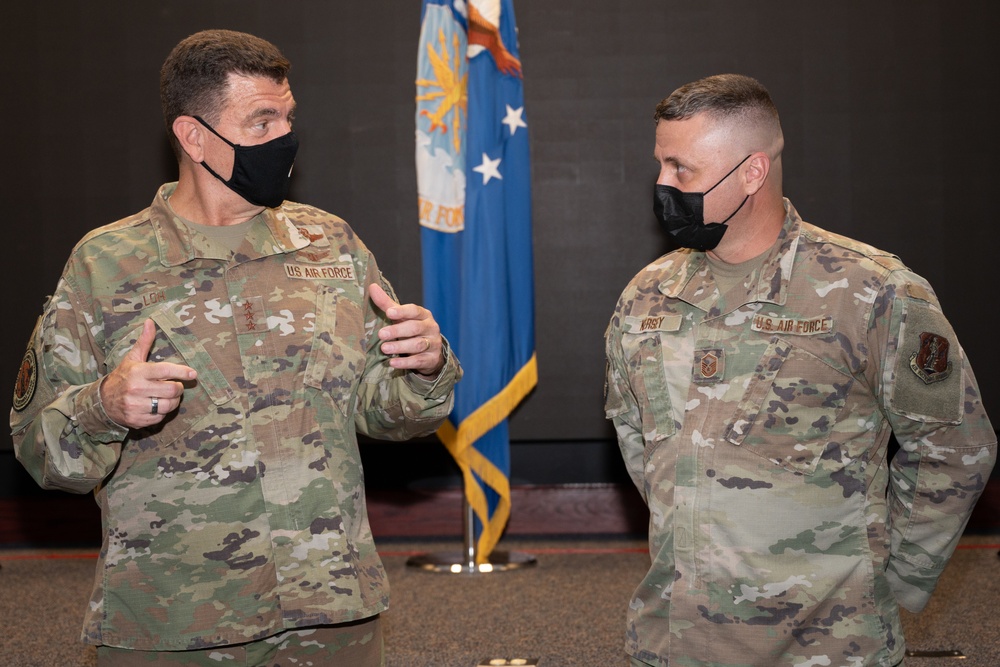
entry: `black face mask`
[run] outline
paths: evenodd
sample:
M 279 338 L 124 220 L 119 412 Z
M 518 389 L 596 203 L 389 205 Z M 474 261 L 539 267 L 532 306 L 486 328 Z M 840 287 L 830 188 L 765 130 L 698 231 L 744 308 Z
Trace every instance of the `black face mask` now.
M 721 240 L 728 227 L 725 223 L 739 211 L 748 199 L 748 194 L 735 211 L 721 222 L 705 223 L 703 213 L 705 196 L 720 184 L 750 157 L 750 154 L 704 193 L 692 192 L 683 192 L 672 186 L 656 184 L 653 205 L 655 214 L 669 233 L 682 247 L 705 251 L 715 248 Z
M 222 178 L 203 161 L 199 163 L 210 173 L 232 190 L 252 204 L 271 208 L 279 206 L 286 198 L 289 190 L 291 173 L 298 147 L 298 140 L 295 134 L 291 132 L 262 144 L 247 146 L 234 144 L 221 135 L 199 116 L 193 116 L 201 123 L 223 141 L 234 149 L 234 160 L 232 174 L 228 181 Z

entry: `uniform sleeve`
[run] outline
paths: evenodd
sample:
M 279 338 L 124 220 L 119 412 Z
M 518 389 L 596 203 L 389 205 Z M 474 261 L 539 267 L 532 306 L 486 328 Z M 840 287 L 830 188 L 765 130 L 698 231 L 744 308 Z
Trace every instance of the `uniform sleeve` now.
M 888 506 L 891 544 L 887 575 L 900 606 L 914 612 L 923 609 L 955 548 L 976 503 L 986 485 L 996 458 L 996 435 L 984 409 L 973 371 L 929 284 L 910 272 L 895 272 L 875 308 L 872 329 L 874 350 L 881 349 L 881 402 L 900 447 L 889 466 Z
M 121 445 L 128 431 L 110 420 L 104 410 L 100 395 L 100 378 L 87 316 L 64 277 L 37 323 L 21 365 L 15 386 L 13 406 L 10 420 L 16 456 L 41 487 L 79 493 L 91 492 L 114 469 L 120 455 Z
M 451 412 L 454 404 L 454 385 L 461 379 L 462 369 L 448 342 L 444 340 L 445 365 L 435 379 L 428 380 L 412 372 L 392 368 L 389 364 L 389 357 L 381 351 L 377 330 L 391 323 L 367 298 L 365 331 L 370 332 L 367 338 L 366 367 L 359 387 L 355 423 L 359 432 L 372 437 L 388 440 L 404 440 L 434 433 Z M 373 259 L 369 264 L 369 276 L 366 285 L 377 281 L 395 301 L 396 297 L 390 284 L 380 275 Z
M 621 327 L 617 326 L 621 315 L 617 312 L 609 324 L 605 336 L 607 362 L 605 384 L 605 414 L 615 428 L 619 445 L 628 473 L 645 501 L 647 497 L 644 473 L 644 457 L 645 445 L 641 426 L 642 422 L 639 404 L 630 383 L 623 351 Z

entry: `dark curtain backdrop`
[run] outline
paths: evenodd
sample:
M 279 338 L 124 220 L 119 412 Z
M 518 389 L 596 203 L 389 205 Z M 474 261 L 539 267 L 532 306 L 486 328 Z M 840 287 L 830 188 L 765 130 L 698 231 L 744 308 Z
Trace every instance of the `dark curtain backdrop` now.
M 603 332 L 620 290 L 641 267 L 669 249 L 651 214 L 651 188 L 656 177 L 651 116 L 656 103 L 679 85 L 704 75 L 734 71 L 756 76 L 769 88 L 781 112 L 786 136 L 785 190 L 806 220 L 894 252 L 933 283 L 975 367 L 988 405 L 1000 418 L 993 270 L 997 235 L 998 133 L 994 103 L 999 46 L 984 2 L 918 0 L 814 2 L 783 0 L 757 2 L 634 0 L 516 0 L 532 151 L 539 385 L 510 421 L 513 440 L 537 451 L 522 466 L 550 466 L 571 482 L 582 450 L 544 445 L 610 442 L 611 455 L 597 456 L 598 465 L 616 466 L 612 432 L 602 416 Z M 159 110 L 157 71 L 175 42 L 202 28 L 223 27 L 256 33 L 278 44 L 293 62 L 291 86 L 299 104 L 296 129 L 302 140 L 291 197 L 345 216 L 375 253 L 403 300 L 421 300 L 414 158 L 414 86 L 420 3 L 416 0 L 335 1 L 316 0 L 173 0 L 158 2 L 39 1 L 5 3 L 0 115 L 4 136 L 0 193 L 7 231 L 1 245 L 5 302 L 0 361 L 1 410 L 8 413 L 13 382 L 30 330 L 73 245 L 86 231 L 145 208 L 161 183 L 176 177 Z

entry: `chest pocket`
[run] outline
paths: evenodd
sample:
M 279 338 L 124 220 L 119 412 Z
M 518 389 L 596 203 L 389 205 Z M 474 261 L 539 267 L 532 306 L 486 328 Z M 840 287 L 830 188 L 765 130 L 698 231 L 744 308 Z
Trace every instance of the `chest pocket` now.
M 303 379 L 304 384 L 330 396 L 342 414 L 347 418 L 352 412 L 352 398 L 365 368 L 367 339 L 363 311 L 361 306 L 333 287 L 321 285 L 317 292 L 315 329 Z
M 171 444 L 193 428 L 203 419 L 213 413 L 215 408 L 231 401 L 235 394 L 224 374 L 216 364 L 200 340 L 170 310 L 160 309 L 149 316 L 157 326 L 156 337 L 147 359 L 151 362 L 170 362 L 188 366 L 197 371 L 198 375 L 196 382 L 187 383 L 180 406 L 157 425 L 136 433 L 141 438 L 156 436 L 158 446 L 164 447 Z M 135 344 L 142 330 L 139 325 L 115 345 L 109 354 L 106 363 L 109 371 L 117 366 Z
M 666 373 L 662 332 L 674 332 L 679 330 L 682 320 L 679 314 L 653 317 L 626 317 L 624 322 L 622 344 L 628 362 L 628 372 L 633 392 L 640 402 L 643 436 L 647 443 L 656 443 L 675 434 L 678 427 L 674 414 Z
M 853 384 L 853 378 L 838 371 L 810 353 L 795 347 L 787 341 L 773 337 L 761 359 L 733 420 L 726 430 L 725 437 L 727 441 L 754 453 L 781 467 L 805 474 L 813 474 L 822 459 L 840 446 L 831 440 Z

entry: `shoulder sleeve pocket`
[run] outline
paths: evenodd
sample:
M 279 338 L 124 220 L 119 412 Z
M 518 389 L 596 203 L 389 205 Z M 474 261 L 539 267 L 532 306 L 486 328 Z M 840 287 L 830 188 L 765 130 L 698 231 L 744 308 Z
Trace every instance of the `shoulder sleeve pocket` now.
M 930 303 L 917 299 L 903 299 L 904 311 L 899 332 L 899 341 L 888 398 L 889 409 L 899 414 L 924 421 L 961 423 L 963 415 L 963 395 L 964 355 L 953 329 L 942 313 Z

